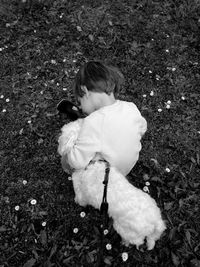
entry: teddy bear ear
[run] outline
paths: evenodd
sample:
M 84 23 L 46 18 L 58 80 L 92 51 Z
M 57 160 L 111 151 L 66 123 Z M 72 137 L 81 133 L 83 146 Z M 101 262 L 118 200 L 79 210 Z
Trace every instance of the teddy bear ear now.
M 61 100 L 57 105 L 57 109 L 60 114 L 64 114 L 67 115 L 68 118 L 73 121 L 78 119 L 78 118 L 82 117 L 81 112 L 81 110 L 77 107 L 79 106 L 77 106 L 70 101 L 65 99 Z
M 57 109 L 60 113 L 64 113 L 67 114 L 67 113 L 71 108 L 72 110 L 73 104 L 71 102 L 65 99 L 62 99 L 57 105 Z

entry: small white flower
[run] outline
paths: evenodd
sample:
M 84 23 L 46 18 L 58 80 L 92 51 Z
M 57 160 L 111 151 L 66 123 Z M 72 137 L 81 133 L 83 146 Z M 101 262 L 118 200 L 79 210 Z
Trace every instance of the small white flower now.
M 34 33 L 36 33 L 36 30 L 34 30 Z
M 81 212 L 80 215 L 80 217 L 84 218 L 86 214 L 84 213 L 86 212 Z
M 55 84 L 58 86 L 59 86 L 59 83 Z
M 23 185 L 26 185 L 28 183 L 26 182 L 28 181 L 24 180 L 22 181 Z
M 107 251 L 108 250 L 111 250 L 112 249 L 112 245 L 108 243 L 106 246 Z
M 169 101 L 168 99 L 167 104 L 170 105 L 171 103 L 170 99 Z
M 156 80 L 159 80 L 160 78 L 160 76 L 158 75 L 156 75 Z
M 180 98 L 183 100 L 187 99 L 183 96 Z
M 31 124 L 31 120 L 26 121 L 29 123 L 27 124 Z
M 154 41 L 153 37 L 151 40 Z
M 150 96 L 154 96 L 154 92 L 152 90 L 150 93 Z
M 146 186 L 150 186 L 150 182 L 147 181 L 145 184 Z
M 10 100 L 8 97 L 6 100 L 7 103 L 11 101 Z
M 40 94 L 43 95 L 45 93 L 42 91 L 40 91 Z
M 78 233 L 78 228 L 74 228 L 73 231 L 75 234 Z
M 0 98 L 3 99 L 4 97 L 4 95 L 1 95 Z
M 65 58 L 64 57 L 63 62 L 66 62 L 68 60 Z
M 33 205 L 36 205 L 37 201 L 34 199 L 32 199 L 30 203 Z
M 42 226 L 45 227 L 46 226 L 46 222 L 44 222 L 46 221 L 42 222 Z
M 151 69 L 150 71 L 149 69 L 149 73 L 152 73 Z
M 149 193 L 149 189 L 148 186 L 144 186 L 143 191 Z
M 148 96 L 145 94 L 144 93 L 143 98 L 146 98 Z
M 66 91 L 67 89 L 68 88 L 63 88 L 63 91 Z
M 174 66 L 172 69 L 173 72 L 177 70 L 176 69 Z
M 5 113 L 6 111 L 6 109 L 3 109 L 2 112 Z
M 18 204 L 16 207 L 15 205 L 15 210 L 18 211 L 19 211 L 20 208 Z
M 167 33 L 166 36 L 168 39 L 170 37 Z
M 164 50 L 168 53 L 169 53 L 169 49 Z
M 4 48 L 0 48 L 0 51 L 3 51 Z
M 122 259 L 123 261 L 127 261 L 128 259 L 128 253 L 127 252 L 123 252 L 122 255 Z
M 80 33 L 82 30 L 83 29 L 79 26 L 77 26 L 77 29 Z
M 170 169 L 168 167 L 164 170 L 169 173 L 170 171 Z
M 166 105 L 166 108 L 169 109 L 170 109 L 170 105 Z
M 52 65 L 53 64 L 56 64 L 56 60 L 51 60 Z
M 72 180 L 72 176 L 71 178 L 69 175 L 68 180 Z
M 76 63 L 78 61 L 75 59 L 74 58 L 73 63 Z
M 160 108 L 159 107 L 158 112 L 162 112 L 162 109 Z
M 104 235 L 107 235 L 109 231 L 106 229 L 104 231 Z

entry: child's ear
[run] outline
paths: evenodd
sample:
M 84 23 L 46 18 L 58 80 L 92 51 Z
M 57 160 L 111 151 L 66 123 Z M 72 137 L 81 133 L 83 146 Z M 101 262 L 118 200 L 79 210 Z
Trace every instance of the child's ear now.
M 84 93 L 87 97 L 89 94 L 89 92 L 86 86 L 85 85 L 81 85 L 81 89 Z
M 110 82 L 110 80 L 107 84 L 108 87 L 110 92 L 114 92 L 115 87 L 115 83 L 114 82 Z

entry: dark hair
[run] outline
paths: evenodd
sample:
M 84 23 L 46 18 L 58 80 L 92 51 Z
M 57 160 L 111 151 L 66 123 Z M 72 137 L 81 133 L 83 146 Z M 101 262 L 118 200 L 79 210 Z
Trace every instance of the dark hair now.
M 124 80 L 124 76 L 123 75 L 116 67 L 110 66 L 105 65 L 100 62 L 96 61 L 89 61 L 80 68 L 75 78 L 74 85 L 74 94 L 76 99 L 76 101 L 78 97 L 82 97 L 84 94 L 83 89 L 82 91 L 81 86 L 86 86 L 88 90 L 89 91 L 100 92 L 104 92 L 108 94 L 109 94 L 113 92 L 115 96 L 117 95 Z

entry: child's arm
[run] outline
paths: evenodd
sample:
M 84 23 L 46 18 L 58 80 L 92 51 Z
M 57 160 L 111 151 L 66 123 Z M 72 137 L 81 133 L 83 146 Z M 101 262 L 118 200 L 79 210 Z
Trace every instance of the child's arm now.
M 62 156 L 71 148 L 78 137 L 81 127 L 83 119 L 79 119 L 75 121 L 64 125 L 61 130 L 61 134 L 59 137 L 58 142 L 59 144 L 58 149 L 58 153 Z
M 77 169 L 85 168 L 88 164 L 94 157 L 96 153 L 101 151 L 101 136 L 102 116 L 98 114 L 98 118 L 92 114 L 84 119 L 82 125 L 82 126 L 77 139 L 74 143 L 72 147 L 66 151 L 66 152 L 64 156 L 65 159 L 69 164 L 72 168 Z
M 139 124 L 139 128 L 138 126 L 139 133 L 141 136 L 142 137 L 145 133 L 147 130 L 147 122 L 144 117 L 141 116 L 138 122 Z

